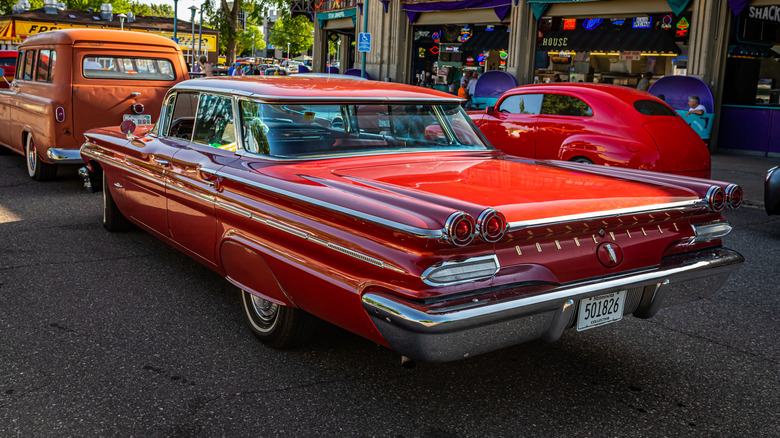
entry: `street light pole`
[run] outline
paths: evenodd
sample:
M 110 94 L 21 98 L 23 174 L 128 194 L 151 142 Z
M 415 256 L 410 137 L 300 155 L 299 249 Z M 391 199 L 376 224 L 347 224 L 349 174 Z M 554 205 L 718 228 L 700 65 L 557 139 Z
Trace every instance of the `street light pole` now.
M 363 0 L 363 25 L 362 32 L 367 33 L 368 19 L 368 12 L 369 0 Z M 362 52 L 361 77 L 366 78 L 366 62 L 367 52 Z
M 123 13 L 118 14 L 118 15 L 120 22 L 120 30 L 123 31 L 123 26 L 124 22 L 127 17 L 127 15 Z
M 177 45 L 178 45 L 177 31 L 177 12 L 178 0 L 174 0 L 174 9 L 173 34 L 173 38 Z
M 255 36 L 253 33 L 252 38 L 252 52 L 251 57 L 254 58 L 255 56 Z
M 198 36 L 199 34 L 198 47 L 198 54 L 200 55 L 202 51 L 202 31 L 203 11 L 203 5 L 200 10 L 200 16 L 199 31 Z
M 290 58 L 290 42 L 288 42 L 287 45 L 287 58 Z
M 190 51 L 191 63 L 191 68 L 194 72 L 196 68 L 194 68 L 196 60 L 195 61 L 194 44 L 194 21 L 196 12 L 198 8 L 197 9 L 194 5 L 189 8 L 191 11 L 191 47 Z

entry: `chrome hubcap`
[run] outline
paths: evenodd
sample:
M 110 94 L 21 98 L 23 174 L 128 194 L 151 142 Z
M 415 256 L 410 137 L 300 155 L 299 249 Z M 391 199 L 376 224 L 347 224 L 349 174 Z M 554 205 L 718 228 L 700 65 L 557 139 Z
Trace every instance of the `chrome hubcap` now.
M 33 139 L 28 139 L 27 154 L 28 166 L 30 171 L 34 171 L 36 167 L 36 150 Z
M 276 304 L 253 295 L 251 298 L 254 312 L 260 321 L 264 324 L 269 325 L 273 324 L 277 314 L 279 306 Z

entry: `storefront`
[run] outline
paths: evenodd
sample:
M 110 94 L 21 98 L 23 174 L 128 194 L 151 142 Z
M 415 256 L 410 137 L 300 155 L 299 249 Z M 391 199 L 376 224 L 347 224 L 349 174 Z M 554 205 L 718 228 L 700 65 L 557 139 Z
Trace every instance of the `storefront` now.
M 548 82 L 559 79 L 570 82 L 600 82 L 635 87 L 644 72 L 650 72 L 655 77 L 676 74 L 685 74 L 692 14 L 684 11 L 680 16 L 673 13 L 659 14 L 641 14 L 613 17 L 544 16 L 538 20 L 536 54 L 534 62 L 534 82 Z
M 512 4 L 512 0 L 461 0 L 455 1 L 424 2 L 420 1 L 402 1 L 401 5 L 412 27 L 411 74 L 410 82 L 419 83 L 426 73 L 431 73 L 436 89 L 456 91 L 464 71 L 483 72 L 489 70 L 506 70 L 509 44 L 509 12 Z
M 315 4 L 317 27 L 324 36 L 325 45 L 325 68 L 335 67 L 341 73 L 354 66 L 356 57 L 355 42 L 358 8 L 355 0 L 325 0 Z
M 726 63 L 725 84 L 721 109 L 722 113 L 719 136 L 719 148 L 746 152 L 759 155 L 780 156 L 780 44 L 780 3 L 762 5 L 758 2 L 754 2 L 733 19 Z

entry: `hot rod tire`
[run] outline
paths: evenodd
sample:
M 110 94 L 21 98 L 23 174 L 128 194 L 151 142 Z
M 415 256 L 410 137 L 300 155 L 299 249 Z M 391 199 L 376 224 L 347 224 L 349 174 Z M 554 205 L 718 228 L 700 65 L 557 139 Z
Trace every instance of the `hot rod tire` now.
M 568 161 L 574 162 L 588 164 L 594 164 L 594 162 L 586 157 L 579 156 L 571 159 Z
M 130 223 L 121 213 L 115 203 L 109 189 L 106 179 L 105 172 L 103 172 L 102 182 L 103 202 L 103 225 L 106 230 L 110 232 L 118 232 L 125 231 L 130 228 Z
M 315 317 L 299 309 L 275 304 L 241 289 L 242 301 L 247 321 L 252 332 L 260 341 L 271 347 L 280 349 L 289 348 L 300 345 L 309 339 L 317 325 L 318 321 Z
M 39 155 L 32 135 L 28 135 L 25 142 L 25 159 L 28 175 L 32 178 L 38 181 L 45 181 L 53 179 L 56 175 L 57 169 L 57 165 L 47 163 L 41 160 Z

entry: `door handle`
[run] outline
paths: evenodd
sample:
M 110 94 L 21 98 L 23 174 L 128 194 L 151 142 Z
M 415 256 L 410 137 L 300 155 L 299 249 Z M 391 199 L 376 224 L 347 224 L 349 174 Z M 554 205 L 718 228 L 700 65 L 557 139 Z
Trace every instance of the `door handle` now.
M 201 174 L 202 180 L 204 183 L 212 187 L 215 187 L 219 178 L 218 171 L 212 169 L 198 166 L 198 169 Z
M 161 159 L 155 157 L 154 159 L 153 157 L 153 161 L 159 165 L 165 167 L 169 166 L 169 161 Z

